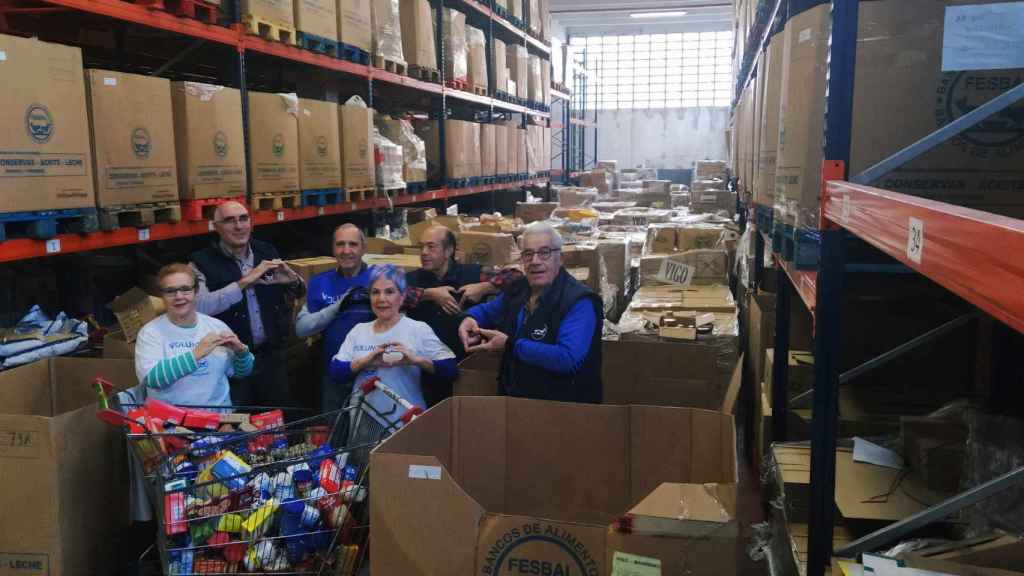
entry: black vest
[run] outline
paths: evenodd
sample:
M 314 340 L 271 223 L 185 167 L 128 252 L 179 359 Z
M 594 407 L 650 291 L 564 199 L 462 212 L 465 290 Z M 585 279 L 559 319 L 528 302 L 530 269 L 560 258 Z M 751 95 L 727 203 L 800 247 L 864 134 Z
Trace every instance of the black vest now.
M 254 285 L 266 339 L 263 346 L 282 346 L 289 333 L 291 312 L 286 296 L 286 285 Z M 209 291 L 215 291 L 241 279 L 241 271 L 236 261 L 225 253 L 216 241 L 205 248 L 192 254 L 190 259 L 205 277 L 206 285 Z M 223 321 L 248 347 L 253 348 L 253 338 L 247 304 L 247 291 L 243 291 L 241 300 L 215 317 Z M 276 250 L 271 244 L 252 239 L 249 244 L 253 254 L 253 267 L 264 261 L 279 258 Z
M 509 336 L 502 359 L 499 377 L 499 390 L 505 395 L 546 400 L 574 402 L 602 403 L 601 364 L 601 341 L 603 321 L 603 307 L 601 299 L 595 293 L 572 277 L 563 267 L 544 295 L 538 308 L 525 318 L 519 330 L 515 329 L 517 316 L 529 299 L 530 291 L 526 278 L 517 281 L 506 293 L 499 329 Z M 520 361 L 513 352 L 517 340 L 524 338 L 547 344 L 556 344 L 561 323 L 569 311 L 581 299 L 592 301 L 597 321 L 591 338 L 589 351 L 580 369 L 574 374 L 562 374 Z
M 433 301 L 421 301 L 416 307 L 408 312 L 410 318 L 427 323 L 435 332 L 440 340 L 451 349 L 459 361 L 465 357 L 465 351 L 458 333 L 459 325 L 466 315 L 448 315 Z M 443 286 L 450 286 L 457 289 L 467 285 L 480 282 L 482 266 L 474 264 L 462 264 L 452 261 L 444 278 L 438 278 L 434 273 L 421 269 L 410 272 L 407 276 L 408 284 L 413 287 L 427 289 Z

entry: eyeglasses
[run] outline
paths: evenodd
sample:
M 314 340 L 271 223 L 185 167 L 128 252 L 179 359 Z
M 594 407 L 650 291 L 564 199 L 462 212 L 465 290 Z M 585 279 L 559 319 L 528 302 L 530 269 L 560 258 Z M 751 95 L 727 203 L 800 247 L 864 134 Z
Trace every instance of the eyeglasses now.
M 160 291 L 163 295 L 168 296 L 173 296 L 179 293 L 186 294 L 192 294 L 195 290 L 195 286 L 179 286 L 175 287 L 161 288 Z
M 545 261 L 549 260 L 552 254 L 556 252 L 560 252 L 560 249 L 554 249 L 545 247 L 538 250 L 528 250 L 522 251 L 520 255 L 522 261 L 527 262 L 532 261 L 535 255 L 539 257 L 541 261 Z
M 246 224 L 250 222 L 250 216 L 247 214 L 243 214 L 238 216 L 225 218 L 215 222 L 217 224 L 230 225 L 232 226 L 240 224 Z

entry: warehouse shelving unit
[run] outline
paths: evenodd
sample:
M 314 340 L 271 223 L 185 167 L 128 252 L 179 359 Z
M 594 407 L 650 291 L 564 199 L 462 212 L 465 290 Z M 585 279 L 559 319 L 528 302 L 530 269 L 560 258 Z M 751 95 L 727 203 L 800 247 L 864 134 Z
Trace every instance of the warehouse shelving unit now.
M 924 276 L 1017 332 L 1024 332 L 1024 267 L 1019 256 L 1024 248 L 1024 221 L 863 185 L 900 166 L 1023 98 L 1024 86 L 1019 86 L 897 153 L 859 175 L 851 176 L 847 169 L 850 155 L 858 13 L 858 0 L 833 0 L 831 41 L 829 47 L 824 146 L 819 227 L 820 255 L 818 270 L 797 270 L 793 263 L 773 257 L 780 271 L 776 305 L 772 403 L 774 441 L 786 441 L 787 390 L 789 349 L 791 290 L 797 294 L 813 318 L 815 367 L 811 437 L 811 492 L 807 576 L 823 576 L 832 559 L 835 491 L 835 451 L 838 432 L 838 390 L 841 383 L 881 365 L 930 340 L 958 321 L 951 322 L 843 373 L 839 360 L 844 335 L 841 307 L 848 276 L 856 267 L 847 262 L 850 243 L 863 242 L 898 262 L 894 268 Z M 847 557 L 888 544 L 930 521 L 938 520 L 1015 482 L 1024 481 L 1024 469 L 1018 469 L 856 541 L 835 554 Z M 776 0 L 763 3 L 747 43 L 749 49 L 739 70 L 735 103 L 754 77 L 758 58 L 763 57 L 771 23 L 788 2 Z M 755 236 L 755 285 L 762 274 L 764 249 L 772 240 L 762 229 Z M 751 205 L 759 224 L 770 221 L 772 206 Z
M 241 18 L 239 2 L 233 3 L 233 13 L 222 14 L 228 25 L 210 24 L 122 0 L 20 0 L 0 6 L 0 32 L 26 33 L 13 25 L 18 18 L 41 18 L 28 27 L 37 26 L 36 34 L 45 31 L 44 19 L 52 15 L 77 29 L 76 17 L 87 23 L 106 22 L 118 27 L 139 26 L 151 33 L 162 33 L 181 49 L 154 68 L 150 64 L 144 71 L 159 76 L 186 62 L 200 60 L 196 52 L 205 46 L 219 47 L 220 52 L 230 52 L 234 61 L 228 66 L 220 65 L 213 81 L 240 88 L 246 149 L 247 173 L 251 179 L 248 152 L 248 91 L 254 84 L 254 65 L 265 76 L 283 77 L 289 71 L 294 77 L 307 76 L 344 83 L 348 91 L 365 95 L 368 105 L 374 107 L 374 100 L 414 100 L 434 118 L 442 118 L 461 109 L 461 115 L 489 119 L 521 114 L 521 125 L 550 122 L 550 113 L 445 86 L 440 17 L 438 9 L 436 44 L 441 83 L 431 83 L 247 34 L 240 23 Z M 124 229 L 86 234 L 65 234 L 49 240 L 13 239 L 0 243 L 0 263 L 50 255 L 92 250 L 209 233 L 210 223 L 202 221 L 155 225 L 144 229 Z M 447 201 L 454 198 L 548 184 L 546 177 L 513 182 L 456 188 L 438 184 L 423 193 L 324 206 L 254 212 L 254 224 L 261 225 L 365 211 L 371 213 L 390 206 Z M 449 6 L 464 11 L 484 28 L 487 41 L 488 69 L 494 86 L 490 52 L 494 35 L 525 45 L 530 52 L 549 60 L 551 48 L 494 14 L 488 7 L 474 0 L 432 0 L 432 8 Z M 444 122 L 439 122 L 439 173 L 445 174 Z M 132 58 L 118 37 L 118 48 L 122 56 Z M 194 65 L 214 68 L 204 61 Z M 295 66 L 303 67 L 301 72 L 294 72 Z M 386 98 L 375 94 L 385 92 Z

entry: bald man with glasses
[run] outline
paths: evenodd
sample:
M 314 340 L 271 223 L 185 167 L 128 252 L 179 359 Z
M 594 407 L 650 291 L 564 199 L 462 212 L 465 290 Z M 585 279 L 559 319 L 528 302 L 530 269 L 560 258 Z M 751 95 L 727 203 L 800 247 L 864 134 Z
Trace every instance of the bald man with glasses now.
M 252 238 L 252 222 L 246 206 L 232 201 L 218 205 L 213 222 L 217 239 L 205 248 L 192 254 L 191 265 L 197 274 L 198 286 L 196 295 L 198 311 L 223 321 L 256 356 L 252 375 L 231 382 L 232 403 L 237 406 L 290 406 L 291 401 L 289 392 L 285 346 L 290 330 L 292 301 L 302 294 L 304 288 L 300 277 L 286 265 L 272 245 Z

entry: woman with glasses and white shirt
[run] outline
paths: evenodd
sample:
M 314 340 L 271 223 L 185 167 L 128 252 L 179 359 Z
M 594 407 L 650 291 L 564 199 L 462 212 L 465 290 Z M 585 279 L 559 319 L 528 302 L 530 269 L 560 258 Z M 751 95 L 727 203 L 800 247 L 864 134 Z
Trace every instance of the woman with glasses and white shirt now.
M 215 318 L 196 312 L 196 293 L 197 279 L 194 271 L 186 264 L 175 263 L 163 267 L 158 274 L 158 282 L 166 312 L 145 325 L 138 334 L 135 351 L 136 372 L 139 380 L 146 388 L 146 396 L 177 405 L 231 408 L 229 377 L 244 377 L 252 372 L 254 356 L 225 323 Z

